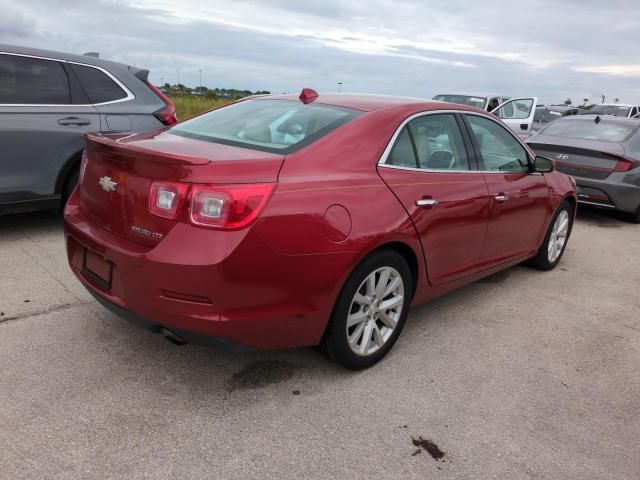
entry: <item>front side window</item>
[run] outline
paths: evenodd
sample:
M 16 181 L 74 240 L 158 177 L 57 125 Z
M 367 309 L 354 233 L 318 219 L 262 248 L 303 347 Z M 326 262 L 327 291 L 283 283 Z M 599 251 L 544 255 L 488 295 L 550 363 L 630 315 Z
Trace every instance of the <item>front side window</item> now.
M 529 165 L 528 154 L 526 150 L 514 137 L 508 130 L 496 122 L 483 117 L 472 115 L 465 115 L 471 129 L 471 132 L 475 139 L 480 155 L 480 161 L 484 164 L 482 169 L 489 171 L 497 171 L 523 173 L 529 173 Z
M 494 112 L 499 118 L 506 119 L 526 119 L 530 116 L 534 101 L 532 97 L 519 100 L 513 100 L 506 103 Z
M 270 152 L 288 154 L 311 143 L 360 115 L 361 111 L 345 108 L 319 104 L 304 104 L 298 101 L 284 100 L 255 99 L 232 104 L 180 123 L 168 130 L 171 134 Z
M 45 105 L 51 105 L 70 104 L 70 92 L 68 76 L 61 63 L 53 60 L 45 60 L 28 57 L 2 54 L 0 58 L 0 104 Z
M 102 71 L 96 68 L 81 65 L 71 64 L 71 67 L 80 81 L 91 103 L 96 104 L 119 100 L 127 97 L 127 93 Z

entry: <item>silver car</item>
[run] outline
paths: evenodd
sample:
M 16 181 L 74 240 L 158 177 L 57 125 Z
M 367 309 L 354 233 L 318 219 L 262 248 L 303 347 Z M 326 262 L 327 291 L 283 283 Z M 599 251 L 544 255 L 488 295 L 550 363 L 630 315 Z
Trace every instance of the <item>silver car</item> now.
M 2 148 L 0 159 L 0 213 L 5 213 L 60 208 L 77 183 L 84 142 L 83 135 L 88 132 L 115 133 L 139 132 L 156 129 L 176 122 L 175 107 L 168 98 L 149 83 L 147 70 L 88 56 L 66 54 L 0 44 L 0 144 Z
M 537 154 L 555 160 L 557 170 L 572 175 L 576 181 L 579 202 L 609 209 L 615 209 L 628 213 L 635 222 L 640 223 L 640 121 L 612 116 L 577 115 L 562 118 L 551 123 L 529 138 L 527 142 Z

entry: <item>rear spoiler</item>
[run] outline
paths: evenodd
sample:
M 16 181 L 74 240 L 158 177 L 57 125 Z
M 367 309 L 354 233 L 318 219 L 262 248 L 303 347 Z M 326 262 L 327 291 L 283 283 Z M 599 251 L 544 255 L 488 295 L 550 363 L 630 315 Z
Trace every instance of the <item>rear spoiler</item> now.
M 143 82 L 148 82 L 149 70 L 147 69 L 141 69 L 136 67 L 130 66 L 128 68 L 131 73 L 136 77 Z

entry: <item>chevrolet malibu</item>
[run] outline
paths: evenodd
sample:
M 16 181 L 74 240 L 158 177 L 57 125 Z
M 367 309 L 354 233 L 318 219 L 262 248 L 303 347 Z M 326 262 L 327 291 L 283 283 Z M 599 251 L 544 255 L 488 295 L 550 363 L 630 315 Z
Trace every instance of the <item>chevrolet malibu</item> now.
M 348 94 L 319 95 L 307 88 L 300 94 L 246 99 L 152 133 L 112 136 L 88 135 L 79 182 L 66 207 L 64 216 L 68 257 L 73 272 L 98 301 L 117 314 L 177 343 L 208 343 L 239 349 L 274 349 L 322 345 L 329 356 L 350 369 L 364 369 L 381 359 L 397 341 L 411 307 L 523 261 L 545 271 L 556 267 L 568 242 L 576 206 L 575 185 L 570 177 L 553 169 L 553 161 L 535 155 L 496 117 L 473 107 L 418 99 Z

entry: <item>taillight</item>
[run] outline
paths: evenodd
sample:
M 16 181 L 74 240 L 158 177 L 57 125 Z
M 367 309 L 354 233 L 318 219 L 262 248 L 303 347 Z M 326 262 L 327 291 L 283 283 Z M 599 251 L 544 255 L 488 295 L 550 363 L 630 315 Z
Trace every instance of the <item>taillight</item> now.
M 83 150 L 80 167 L 78 183 L 81 184 L 83 183 L 85 173 L 88 160 L 88 157 L 86 151 L 87 150 Z
M 267 202 L 274 188 L 274 184 L 254 184 L 250 185 L 204 186 L 192 186 L 191 201 L 189 216 L 191 223 L 200 226 L 221 229 L 239 229 L 250 225 L 256 218 Z
M 619 159 L 614 169 L 615 172 L 624 172 L 629 171 L 639 166 L 640 166 L 640 162 L 635 162 L 630 160 L 624 159 Z
M 160 90 L 152 84 L 146 81 L 147 86 L 165 103 L 165 107 L 155 112 L 154 111 L 154 116 L 160 120 L 163 124 L 167 125 L 171 125 L 177 123 L 176 108 L 172 101 Z
M 156 216 L 173 220 L 177 219 L 181 211 L 181 207 L 185 202 L 188 185 L 175 182 L 154 182 L 151 186 L 149 198 L 149 209 L 152 214 Z

